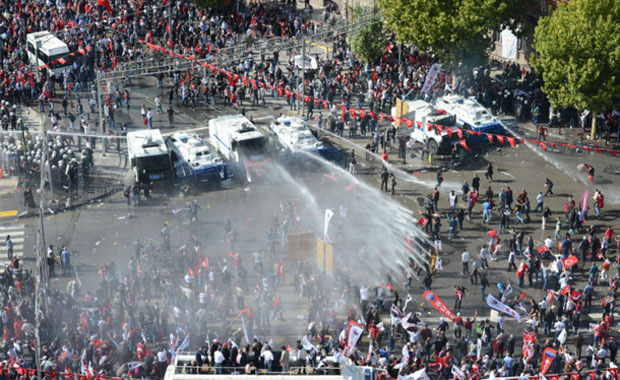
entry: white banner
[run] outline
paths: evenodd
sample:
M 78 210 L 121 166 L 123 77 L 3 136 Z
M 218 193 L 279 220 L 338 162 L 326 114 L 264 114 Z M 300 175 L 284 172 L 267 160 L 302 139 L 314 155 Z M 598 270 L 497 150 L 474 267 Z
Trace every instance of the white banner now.
M 459 380 L 461 380 L 465 378 L 465 373 L 458 367 L 454 365 L 452 367 L 451 373 Z
M 441 68 L 439 63 L 436 63 L 431 66 L 424 83 L 422 91 L 425 93 L 428 93 L 433 85 L 434 85 L 436 78 L 439 73 Z
M 518 40 L 516 36 L 507 28 L 501 32 L 502 54 L 503 58 L 513 60 L 517 60 L 517 52 Z
M 520 322 L 522 321 L 521 317 L 518 312 L 501 302 L 494 297 L 490 294 L 487 297 L 487 304 L 492 308 L 501 312 L 509 315 L 515 318 Z
M 302 55 L 296 55 L 294 58 L 295 67 L 299 69 L 317 69 L 318 65 L 316 59 L 310 55 L 306 54 L 305 59 L 306 60 L 304 60 Z

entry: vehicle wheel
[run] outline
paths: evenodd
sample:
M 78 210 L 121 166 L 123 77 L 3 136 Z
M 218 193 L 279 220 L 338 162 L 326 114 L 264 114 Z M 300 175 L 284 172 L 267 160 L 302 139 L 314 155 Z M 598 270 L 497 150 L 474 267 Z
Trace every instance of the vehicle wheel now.
M 437 143 L 436 141 L 431 139 L 428 144 L 429 152 L 430 153 L 434 155 L 436 155 L 438 151 L 439 148 Z

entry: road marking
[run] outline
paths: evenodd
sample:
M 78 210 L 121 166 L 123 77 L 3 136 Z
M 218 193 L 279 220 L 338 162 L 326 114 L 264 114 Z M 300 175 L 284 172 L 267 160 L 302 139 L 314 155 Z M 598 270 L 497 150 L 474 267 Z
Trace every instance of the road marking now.
M 17 216 L 17 210 L 10 210 L 6 211 L 0 211 L 0 218 L 8 217 Z

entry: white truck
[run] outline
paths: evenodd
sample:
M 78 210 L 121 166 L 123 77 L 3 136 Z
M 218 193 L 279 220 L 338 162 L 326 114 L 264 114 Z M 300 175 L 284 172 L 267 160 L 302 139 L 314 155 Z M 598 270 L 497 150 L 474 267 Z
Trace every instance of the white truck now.
M 405 102 L 408 108 L 408 112 L 400 117 L 407 119 L 412 120 L 416 123 L 412 128 L 406 130 L 401 134 L 409 137 L 411 142 L 416 143 L 423 144 L 428 140 L 428 148 L 430 153 L 435 154 L 439 152 L 447 152 L 451 147 L 450 139 L 445 129 L 442 129 L 441 134 L 437 134 L 434 128 L 429 131 L 427 123 L 439 125 L 446 127 L 451 127 L 455 125 L 455 116 L 439 110 L 428 102 L 421 100 L 411 100 Z M 396 118 L 396 106 L 391 109 L 392 117 Z M 418 128 L 417 123 L 422 122 L 422 128 Z
M 240 173 L 245 170 L 248 182 L 252 182 L 252 172 L 254 172 L 260 177 L 263 172 L 265 163 L 268 161 L 267 152 L 267 136 L 257 129 L 252 122 L 242 115 L 228 115 L 219 117 L 209 120 L 209 142 L 227 162 L 229 166 L 233 166 L 233 171 Z

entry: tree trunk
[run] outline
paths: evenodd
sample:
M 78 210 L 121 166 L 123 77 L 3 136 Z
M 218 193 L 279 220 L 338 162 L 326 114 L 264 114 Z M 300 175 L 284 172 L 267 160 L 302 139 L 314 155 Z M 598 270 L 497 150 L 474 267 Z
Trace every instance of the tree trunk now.
M 590 140 L 593 141 L 594 141 L 596 130 L 596 115 L 593 111 L 592 114 L 592 118 L 591 133 Z

